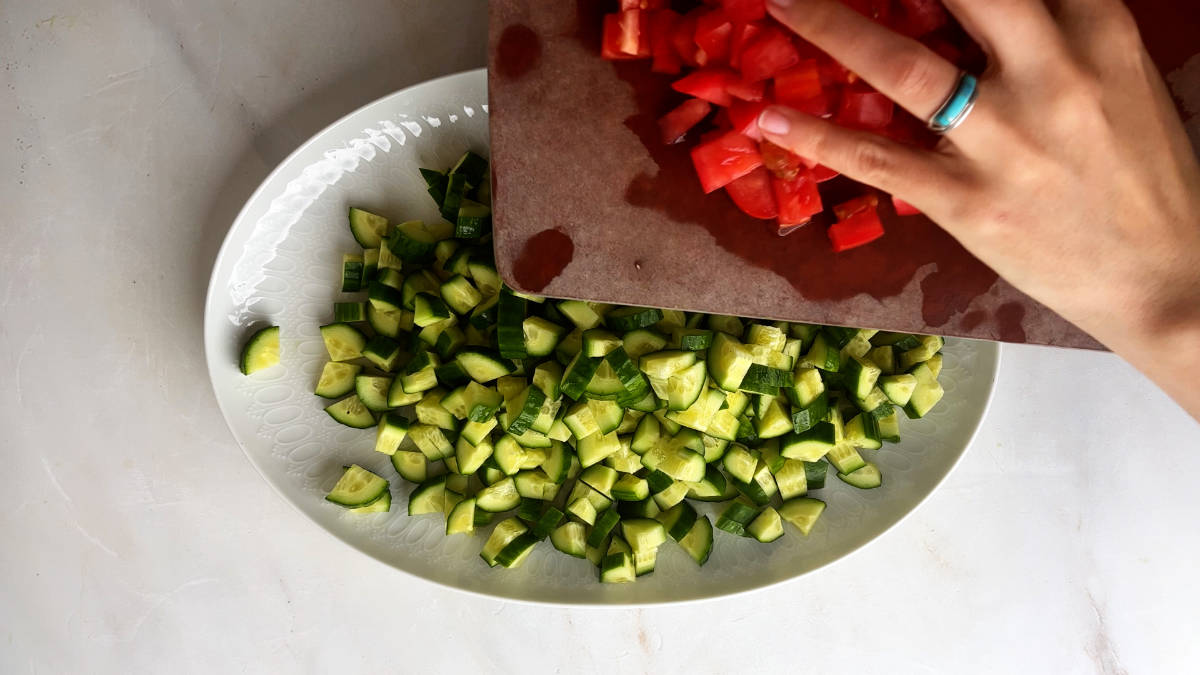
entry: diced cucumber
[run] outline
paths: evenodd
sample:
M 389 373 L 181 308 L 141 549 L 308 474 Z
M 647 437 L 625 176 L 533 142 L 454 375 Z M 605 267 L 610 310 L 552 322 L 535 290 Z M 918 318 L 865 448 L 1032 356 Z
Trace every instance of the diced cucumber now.
M 566 367 L 561 383 L 561 392 L 568 397 L 578 401 L 585 391 L 602 360 L 587 358 L 580 352 L 570 362 Z
M 505 289 L 500 294 L 498 303 L 496 335 L 501 356 L 513 359 L 522 359 L 528 356 L 525 345 L 525 338 L 523 330 L 523 325 L 527 312 L 527 304 L 526 300 Z
M 741 339 L 745 329 L 741 320 L 736 317 L 720 315 L 710 315 L 708 318 L 708 324 L 713 330 L 723 332 L 736 339 Z
M 342 266 L 343 269 L 341 291 L 346 292 L 355 292 L 361 290 L 364 284 L 363 280 L 364 276 L 364 267 L 363 256 L 360 254 L 344 254 Z
M 639 501 L 647 499 L 650 495 L 649 486 L 646 480 L 630 474 L 625 474 L 617 480 L 612 489 L 612 496 L 615 500 L 622 501 Z
M 491 231 L 491 208 L 472 200 L 463 198 L 460 204 L 455 222 L 454 236 L 459 239 L 476 239 Z
M 838 477 L 845 482 L 860 489 L 871 489 L 879 487 L 882 483 L 882 477 L 877 465 L 868 461 L 865 465 L 848 474 L 839 472 Z
M 874 388 L 881 374 L 880 368 L 872 362 L 866 361 L 856 356 L 852 356 L 846 361 L 844 382 L 854 398 L 865 399 Z
M 899 370 L 909 371 L 916 364 L 928 361 L 944 346 L 944 340 L 938 336 L 921 336 L 919 339 L 919 346 L 903 352 L 899 358 Z
M 876 418 L 877 425 L 879 429 L 881 440 L 888 442 L 900 442 L 899 425 L 899 415 L 894 409 L 891 413 L 885 416 Z
M 587 467 L 594 465 L 620 450 L 620 442 L 618 436 L 614 433 L 603 433 L 599 431 L 579 440 L 576 448 L 579 460 L 582 466 Z
M 582 332 L 582 352 L 585 357 L 592 358 L 604 358 L 608 353 L 622 345 L 622 340 L 609 331 L 601 329 L 590 329 Z
M 493 456 L 494 448 L 490 440 L 486 435 L 478 439 L 479 443 L 472 443 L 463 433 L 457 440 L 455 450 L 455 456 L 460 472 L 469 474 L 478 471 L 488 459 Z
M 909 373 L 914 376 L 916 383 L 908 403 L 903 406 L 905 412 L 908 417 L 913 419 L 923 417 L 940 401 L 944 394 L 944 389 L 934 376 L 932 371 L 926 363 L 922 362 L 915 366 Z
M 388 491 L 388 481 L 381 477 L 357 465 L 350 465 L 344 472 L 330 492 L 324 497 L 328 501 L 349 508 L 363 507 L 371 504 L 383 496 Z
M 853 445 L 844 442 L 836 445 L 825 455 L 825 459 L 841 473 L 852 473 L 866 465 L 866 461 L 860 455 Z
M 576 522 L 565 522 L 550 533 L 550 540 L 556 549 L 568 555 L 581 559 L 585 557 L 586 543 L 586 533 L 583 525 Z
M 522 392 L 508 402 L 507 406 L 508 414 L 508 424 L 506 431 L 514 436 L 518 436 L 526 432 L 537 418 L 547 398 L 542 390 L 534 386 L 527 386 Z
M 869 413 L 861 413 L 845 423 L 844 432 L 845 440 L 857 448 L 872 449 L 877 449 L 881 447 L 882 441 L 877 419 Z
M 761 543 L 767 543 L 777 540 L 784 535 L 781 515 L 772 507 L 767 505 L 746 528 L 747 533 Z
M 576 300 L 565 300 L 558 303 L 558 310 L 569 319 L 582 331 L 597 327 L 602 323 L 603 317 L 587 302 Z
M 396 338 L 401 334 L 404 313 L 379 309 L 367 302 L 365 311 L 368 324 L 379 335 L 391 338 Z
M 387 218 L 352 206 L 349 210 L 349 228 L 356 241 L 365 249 L 379 248 L 382 242 L 389 234 L 389 224 Z
M 416 487 L 410 496 L 408 507 L 408 515 L 412 516 L 434 513 L 443 514 L 445 511 L 446 479 L 444 475 L 427 480 Z
M 314 390 L 315 395 L 328 399 L 339 398 L 354 391 L 355 385 L 355 379 L 362 369 L 360 365 L 350 363 L 330 361 L 325 364 Z
M 382 370 L 387 371 L 394 371 L 403 353 L 400 344 L 393 339 L 382 335 L 376 335 L 369 340 L 362 350 L 363 357 Z
M 832 450 L 837 443 L 837 431 L 834 425 L 829 422 L 821 421 L 806 431 L 799 433 L 791 432 L 782 439 L 780 451 L 783 456 L 792 459 L 797 459 L 810 462 L 819 460 Z
M 755 429 L 757 436 L 761 439 L 767 439 L 781 437 L 794 431 L 794 422 L 788 416 L 784 409 L 784 403 L 777 397 L 769 400 L 765 410 L 756 418 Z
M 367 409 L 376 412 L 382 412 L 391 409 L 387 402 L 388 394 L 392 381 L 391 377 L 359 375 L 355 379 L 355 392 L 358 398 Z
M 366 346 L 367 340 L 363 333 L 356 328 L 346 323 L 336 323 L 325 325 L 320 327 L 321 336 L 331 361 L 346 361 L 362 357 L 362 350 Z
M 476 508 L 476 502 L 474 498 L 466 498 L 454 506 L 447 517 L 446 532 L 447 536 L 455 534 L 473 534 Z
M 485 543 L 480 554 L 481 558 L 491 567 L 495 567 L 497 563 L 497 557 L 512 542 L 528 532 L 526 525 L 516 518 L 508 518 L 498 523 Z M 476 497 L 476 508 L 479 508 L 478 497 Z
M 431 462 L 440 460 L 454 454 L 453 444 L 442 429 L 432 426 L 418 423 L 409 426 L 408 433 L 416 446 L 426 457 Z
M 513 478 L 509 477 L 485 487 L 476 494 L 476 507 L 482 510 L 495 513 L 503 512 L 516 508 L 520 500 Z
M 732 501 L 725 509 L 718 518 L 716 524 L 717 528 L 739 536 L 748 536 L 747 528 L 757 516 L 760 511 L 755 507 L 740 501 Z
M 472 347 L 461 349 L 455 359 L 468 375 L 475 381 L 479 383 L 486 383 L 515 372 L 516 366 L 510 361 L 489 350 Z
M 552 354 L 559 341 L 566 332 L 566 329 L 541 317 L 532 316 L 524 319 L 522 323 L 522 332 L 526 356 L 531 357 L 544 357 Z
M 667 339 L 660 334 L 644 328 L 626 333 L 622 338 L 624 350 L 630 358 L 636 362 L 643 355 L 663 350 L 667 344 Z
M 805 537 L 809 534 L 825 508 L 825 502 L 817 499 L 805 497 L 799 497 L 784 502 L 778 511 L 781 518 L 795 526 Z
M 707 360 L 709 373 L 718 386 L 728 391 L 737 391 L 752 363 L 750 352 L 734 338 L 722 331 L 714 335 L 712 345 L 708 351 Z
M 374 415 L 359 399 L 355 394 L 324 408 L 328 415 L 336 421 L 346 426 L 363 429 L 375 426 L 376 422 Z
M 604 318 L 605 324 L 615 330 L 625 332 L 645 328 L 653 325 L 663 319 L 663 311 L 656 308 L 634 307 L 622 307 L 609 311 Z
M 678 540 L 679 544 L 699 566 L 703 566 L 708 560 L 711 553 L 713 541 L 713 531 L 711 522 L 707 516 L 700 516 L 694 523 L 691 529 L 683 538 Z

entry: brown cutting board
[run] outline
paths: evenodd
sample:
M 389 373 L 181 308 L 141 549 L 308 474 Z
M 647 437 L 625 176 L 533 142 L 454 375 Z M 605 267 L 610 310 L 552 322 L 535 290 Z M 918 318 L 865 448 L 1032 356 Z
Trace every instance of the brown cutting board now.
M 670 77 L 650 73 L 648 62 L 609 62 L 598 57 L 601 16 L 618 5 L 615 0 L 493 0 L 490 7 L 489 79 L 495 244 L 499 272 L 516 289 L 553 296 L 768 318 L 1084 348 L 1103 348 L 1094 339 L 1008 284 L 927 219 L 884 213 L 887 236 L 873 244 L 838 255 L 831 254 L 821 220 L 781 238 L 768 223 L 744 216 L 722 192 L 704 196 L 692 171 L 687 143 L 663 147 L 655 120 L 681 99 L 669 89 Z M 1135 10 L 1159 66 L 1169 73 L 1200 49 L 1200 12 L 1163 0 L 1136 3 Z M 839 178 L 822 186 L 826 204 L 835 204 L 863 188 Z

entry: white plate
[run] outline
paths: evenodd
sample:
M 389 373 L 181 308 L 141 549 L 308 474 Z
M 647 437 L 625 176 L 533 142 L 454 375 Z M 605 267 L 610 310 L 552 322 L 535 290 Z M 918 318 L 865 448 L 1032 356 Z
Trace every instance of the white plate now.
M 471 592 L 526 601 L 567 604 L 644 604 L 695 600 L 756 589 L 813 571 L 858 549 L 896 524 L 930 494 L 958 461 L 981 422 L 993 388 L 1000 350 L 995 343 L 955 340 L 947 345 L 943 381 L 947 394 L 942 404 L 924 420 L 904 423 L 902 444 L 884 446 L 875 459 L 885 475 L 882 489 L 862 491 L 841 483 L 832 471 L 820 496 L 829 505 L 813 533 L 806 539 L 788 524 L 786 537 L 769 546 L 718 531 L 711 560 L 700 569 L 671 541 L 662 547 L 656 573 L 627 585 L 601 585 L 590 563 L 562 555 L 543 542 L 519 570 L 489 569 L 477 556 L 485 535 L 444 537 L 444 520 L 433 516 L 407 517 L 405 507 L 411 487 L 396 476 L 386 456 L 373 452 L 374 432 L 338 426 L 322 410 L 326 402 L 310 393 L 326 357 L 317 326 L 328 321 L 339 288 L 341 254 L 359 250 L 346 225 L 346 209 L 353 204 L 401 219 L 437 219 L 417 167 L 447 167 L 467 148 L 486 151 L 488 140 L 486 76 L 482 69 L 431 81 L 390 95 L 351 114 L 316 135 L 282 163 L 256 191 L 233 224 L 215 264 L 206 304 L 205 345 L 211 379 L 220 407 L 239 445 L 270 484 L 297 508 L 346 543 L 394 567 L 430 581 Z M 393 512 L 366 516 L 350 514 L 322 499 L 346 465 L 353 461 L 393 480 Z M 252 327 L 268 323 L 281 325 L 282 365 L 247 378 L 237 368 L 239 347 Z

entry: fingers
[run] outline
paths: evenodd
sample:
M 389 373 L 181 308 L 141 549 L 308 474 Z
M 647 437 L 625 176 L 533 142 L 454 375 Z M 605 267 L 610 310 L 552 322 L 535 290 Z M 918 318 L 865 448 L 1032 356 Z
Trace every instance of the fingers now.
M 1018 66 L 1041 64 L 1065 56 L 1066 52 L 1060 31 L 1045 4 L 1040 0 L 944 0 L 944 4 L 974 39 L 1005 66 Z
M 927 212 L 930 205 L 954 199 L 960 190 L 958 181 L 954 179 L 945 162 L 938 156 L 913 147 L 902 145 L 877 134 L 840 127 L 826 120 L 803 114 L 783 106 L 770 106 L 759 116 L 758 125 L 766 139 L 799 155 L 816 161 L 851 178 L 899 196 Z
M 770 13 L 778 20 L 823 50 L 920 119 L 928 119 L 944 101 L 957 82 L 958 68 L 916 41 L 893 32 L 836 0 L 772 0 L 768 5 Z

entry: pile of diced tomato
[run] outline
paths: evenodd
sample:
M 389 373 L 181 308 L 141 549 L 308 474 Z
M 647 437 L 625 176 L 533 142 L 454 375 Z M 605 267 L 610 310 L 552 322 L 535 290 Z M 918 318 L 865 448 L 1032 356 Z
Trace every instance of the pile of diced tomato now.
M 912 125 L 891 101 L 820 50 L 775 21 L 766 12 L 765 0 L 708 0 L 683 14 L 671 9 L 669 0 L 619 0 L 619 10 L 604 16 L 602 57 L 612 60 L 648 59 L 654 72 L 678 77 L 669 86 L 689 97 L 659 120 L 664 144 L 682 143 L 701 122 L 709 121 L 690 155 L 705 194 L 723 189 L 740 209 L 753 218 L 775 220 L 782 234 L 806 223 L 824 210 L 818 184 L 838 176 L 836 172 L 764 140 L 755 121 L 767 105 L 780 104 L 854 128 L 876 132 L 903 141 L 912 141 Z M 944 27 L 950 18 L 939 0 L 842 0 L 865 15 L 907 35 L 920 38 Z M 877 211 L 878 199 L 873 193 L 833 207 L 837 220 L 827 231 L 835 252 L 867 244 L 885 233 Z M 917 214 L 913 207 L 895 199 L 897 214 Z M 935 48 L 953 60 L 955 47 L 940 41 Z

